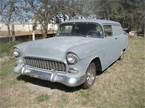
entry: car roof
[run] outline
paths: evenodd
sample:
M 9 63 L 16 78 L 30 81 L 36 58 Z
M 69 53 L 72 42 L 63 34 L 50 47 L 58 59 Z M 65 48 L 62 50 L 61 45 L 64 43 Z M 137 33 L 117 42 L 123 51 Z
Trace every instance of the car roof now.
M 120 23 L 115 21 L 110 20 L 98 19 L 75 19 L 71 20 L 68 20 L 63 23 L 63 24 L 66 23 L 71 23 L 84 22 L 97 23 L 101 24 L 102 25 L 119 25 L 120 27 Z

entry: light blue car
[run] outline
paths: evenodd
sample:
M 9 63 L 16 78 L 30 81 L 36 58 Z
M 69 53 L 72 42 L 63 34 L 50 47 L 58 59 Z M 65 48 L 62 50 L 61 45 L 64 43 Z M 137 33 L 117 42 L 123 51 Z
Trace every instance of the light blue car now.
M 17 59 L 17 63 L 14 69 L 15 72 L 20 74 L 38 78 L 49 81 L 54 82 L 58 82 L 70 87 L 75 87 L 80 85 L 84 88 L 88 88 L 94 84 L 95 80 L 99 73 L 103 71 L 122 56 L 123 52 L 127 49 L 128 45 L 128 36 L 124 32 L 120 24 L 120 23 L 108 20 L 71 20 L 60 24 L 59 29 L 56 36 L 51 38 L 38 40 L 16 45 L 14 49 L 13 54 Z

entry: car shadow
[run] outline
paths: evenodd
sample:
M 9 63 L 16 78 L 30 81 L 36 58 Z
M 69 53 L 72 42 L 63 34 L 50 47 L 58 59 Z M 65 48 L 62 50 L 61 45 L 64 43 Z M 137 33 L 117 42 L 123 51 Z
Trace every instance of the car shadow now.
M 29 83 L 43 87 L 54 89 L 56 89 L 67 92 L 75 92 L 80 90 L 81 88 L 81 86 L 75 87 L 68 87 L 64 85 L 59 83 L 53 82 L 48 81 L 35 78 L 23 75 L 21 75 L 17 77 L 17 80 L 22 80 L 26 82 L 30 82 Z

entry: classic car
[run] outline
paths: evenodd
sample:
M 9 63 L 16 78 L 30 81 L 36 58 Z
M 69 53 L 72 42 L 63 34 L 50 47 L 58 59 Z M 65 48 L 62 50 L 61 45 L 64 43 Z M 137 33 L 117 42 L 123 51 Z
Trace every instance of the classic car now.
M 70 87 L 74 87 L 82 85 L 83 88 L 88 88 L 94 84 L 96 77 L 100 77 L 98 75 L 106 69 L 113 63 L 120 58 L 121 58 L 124 52 L 128 46 L 128 36 L 123 30 L 120 23 L 115 21 L 107 20 L 96 20 L 70 20 L 63 23 L 59 25 L 58 31 L 55 37 L 54 37 L 32 41 L 20 44 L 15 46 L 13 51 L 13 55 L 17 60 L 16 65 L 14 69 L 15 72 L 21 75 L 26 75 L 32 77 L 38 78 L 43 80 L 47 80 L 51 82 L 58 82 Z

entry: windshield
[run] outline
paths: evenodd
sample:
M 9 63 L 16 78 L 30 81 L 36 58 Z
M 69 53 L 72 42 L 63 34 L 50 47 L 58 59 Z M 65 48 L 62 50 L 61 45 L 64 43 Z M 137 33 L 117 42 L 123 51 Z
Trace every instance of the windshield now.
M 97 37 L 101 37 L 103 36 L 103 32 L 102 28 L 99 24 L 95 23 L 63 23 L 65 24 L 61 24 L 59 27 L 59 29 L 57 35 L 62 36 L 82 36 L 86 37 L 84 36 Z

